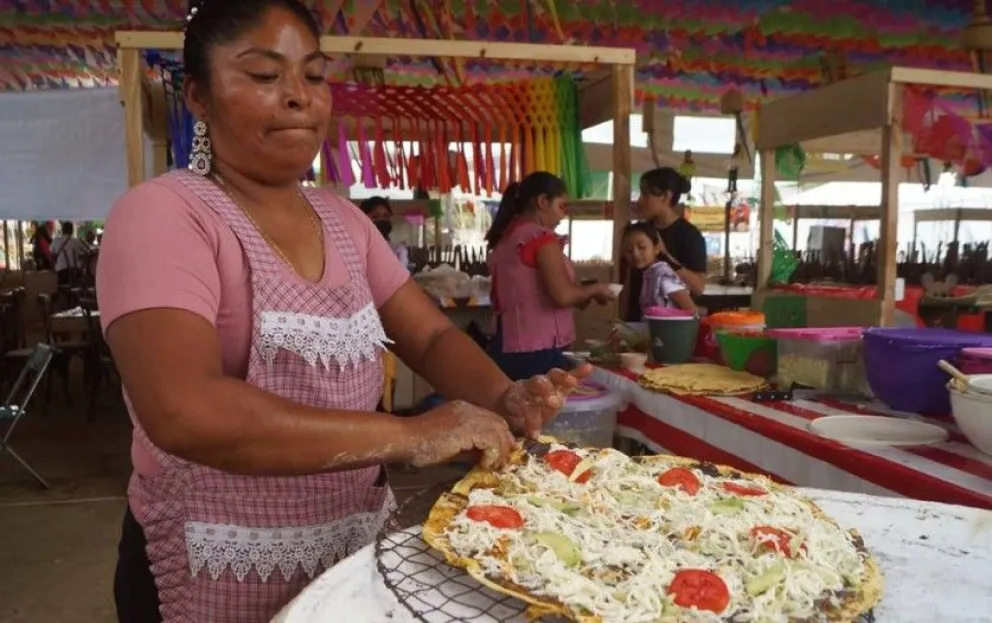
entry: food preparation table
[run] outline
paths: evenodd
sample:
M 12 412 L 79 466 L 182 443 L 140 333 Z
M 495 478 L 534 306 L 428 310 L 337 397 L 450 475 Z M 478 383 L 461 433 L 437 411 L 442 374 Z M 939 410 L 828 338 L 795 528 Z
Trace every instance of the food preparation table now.
M 780 481 L 794 485 L 869 494 L 904 497 L 992 509 L 992 458 L 970 445 L 953 423 L 944 423 L 951 435 L 946 443 L 922 447 L 854 447 L 818 436 L 807 429 L 811 421 L 827 415 L 872 415 L 872 411 L 833 401 L 800 400 L 758 403 L 742 398 L 720 397 L 678 397 L 641 388 L 630 372 L 596 368 L 591 380 L 621 392 L 630 405 L 618 417 L 618 434 L 644 443 L 656 452 L 687 456 L 733 466 L 746 471 L 764 473 Z
M 992 611 L 992 592 L 989 588 L 989 573 L 992 568 L 992 511 L 927 502 L 832 491 L 806 490 L 808 494 L 843 526 L 858 528 L 877 560 L 884 575 L 884 594 L 875 614 L 877 623 L 989 622 Z M 276 617 L 273 623 L 326 623 L 337 620 L 352 623 L 405 623 L 422 620 L 452 621 L 438 614 L 426 619 L 414 616 L 385 584 L 377 565 L 375 547 L 370 545 L 321 575 Z M 433 570 L 414 577 L 424 586 L 418 597 L 426 603 L 442 594 L 470 593 L 460 601 L 485 607 L 487 597 L 472 590 L 473 582 L 455 571 L 452 579 Z M 458 606 L 457 620 L 478 623 L 494 621 L 485 615 L 472 614 L 471 606 Z M 424 560 L 407 563 L 412 574 Z M 430 607 L 422 604 L 421 611 Z

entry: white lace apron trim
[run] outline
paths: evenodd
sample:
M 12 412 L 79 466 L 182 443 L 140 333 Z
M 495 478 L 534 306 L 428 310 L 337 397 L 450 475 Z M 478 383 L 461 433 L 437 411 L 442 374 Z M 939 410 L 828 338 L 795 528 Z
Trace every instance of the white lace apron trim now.
M 185 535 L 191 574 L 195 578 L 205 565 L 212 580 L 217 580 L 228 566 L 239 582 L 244 580 L 253 568 L 265 583 L 276 568 L 288 582 L 298 567 L 312 580 L 317 573 L 372 543 L 387 521 L 395 505 L 391 496 L 380 511 L 355 514 L 330 523 L 314 526 L 283 528 L 251 528 L 222 524 L 199 522 L 186 522 Z
M 372 361 L 392 342 L 385 334 L 376 307 L 371 302 L 349 318 L 330 318 L 298 313 L 265 311 L 260 313 L 260 351 L 267 364 L 271 365 L 280 348 L 300 355 L 310 366 L 316 366 L 318 361 L 328 370 L 333 360 L 342 369 L 358 364 L 363 360 Z

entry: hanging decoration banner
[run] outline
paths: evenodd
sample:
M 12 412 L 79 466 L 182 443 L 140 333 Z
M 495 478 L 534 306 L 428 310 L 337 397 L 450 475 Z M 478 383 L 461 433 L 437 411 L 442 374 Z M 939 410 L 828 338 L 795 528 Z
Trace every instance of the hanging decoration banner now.
M 336 118 L 324 149 L 330 181 L 353 184 L 352 161 L 360 163 L 358 180 L 368 188 L 426 189 L 447 193 L 456 187 L 473 194 L 491 196 L 534 171 L 548 171 L 563 178 L 573 197 L 587 197 L 591 185 L 578 119 L 578 92 L 572 78 L 536 78 L 510 83 L 454 87 L 438 86 L 432 87 L 331 83 Z M 354 154 L 351 150 L 351 139 L 357 139 L 358 148 Z

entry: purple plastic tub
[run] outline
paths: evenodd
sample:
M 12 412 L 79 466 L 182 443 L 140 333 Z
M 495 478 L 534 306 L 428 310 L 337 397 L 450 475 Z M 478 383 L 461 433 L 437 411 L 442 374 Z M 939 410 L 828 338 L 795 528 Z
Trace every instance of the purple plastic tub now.
M 869 385 L 878 398 L 891 409 L 923 414 L 946 415 L 950 413 L 950 400 L 945 386 L 949 376 L 936 366 L 941 359 L 949 360 L 955 358 L 964 347 L 992 347 L 992 335 L 935 328 L 872 328 L 865 331 L 863 343 L 866 372 Z

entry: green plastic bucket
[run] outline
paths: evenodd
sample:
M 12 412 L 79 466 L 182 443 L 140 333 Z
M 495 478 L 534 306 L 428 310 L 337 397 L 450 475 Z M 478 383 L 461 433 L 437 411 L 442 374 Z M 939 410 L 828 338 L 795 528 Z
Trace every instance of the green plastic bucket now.
M 669 316 L 667 317 L 650 317 L 646 318 L 651 336 L 651 354 L 653 362 L 664 364 L 681 364 L 691 359 L 695 351 L 700 323 L 697 316 Z
M 777 368 L 777 340 L 762 333 L 743 333 L 728 331 L 719 331 L 716 335 L 723 360 L 727 366 L 734 370 L 747 372 L 767 378 L 774 374 Z

